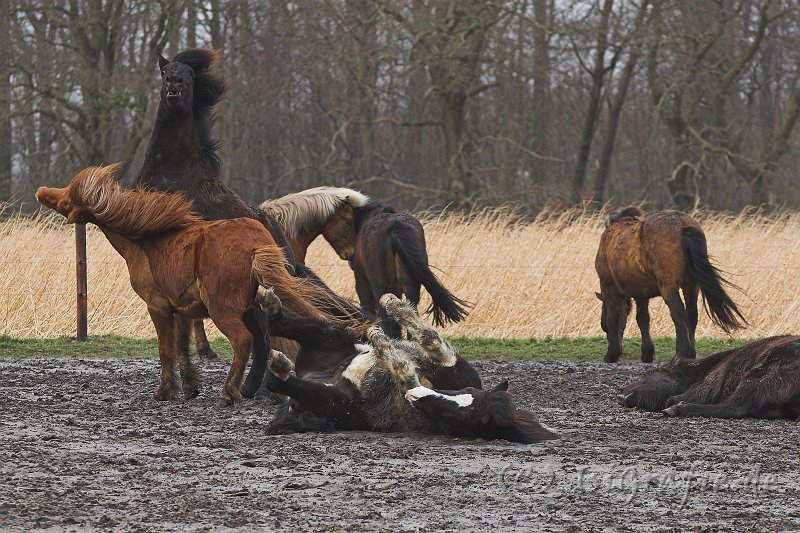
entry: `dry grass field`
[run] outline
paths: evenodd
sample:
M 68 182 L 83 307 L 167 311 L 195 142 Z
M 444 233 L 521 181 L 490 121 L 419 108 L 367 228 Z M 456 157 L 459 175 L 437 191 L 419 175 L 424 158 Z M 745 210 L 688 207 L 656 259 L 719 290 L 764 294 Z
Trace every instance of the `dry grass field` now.
M 457 295 L 475 303 L 466 323 L 448 326 L 444 332 L 451 336 L 515 338 L 602 335 L 599 325 L 600 304 L 593 294 L 599 287 L 594 268 L 594 257 L 603 225 L 600 216 L 565 214 L 523 223 L 506 211 L 492 210 L 469 217 L 424 216 L 430 260 L 442 282 Z M 752 326 L 736 335 L 743 337 L 756 337 L 800 331 L 800 255 L 796 245 L 800 236 L 800 214 L 790 213 L 768 219 L 752 213 L 732 216 L 698 214 L 707 234 L 710 254 L 733 282 L 746 292 L 730 292 Z M 74 229 L 55 217 L 27 218 L 13 217 L 0 224 L 0 334 L 18 337 L 51 337 L 74 334 L 75 310 Z M 155 333 L 143 303 L 130 289 L 125 264 L 94 226 L 88 227 L 89 334 L 113 333 L 133 337 L 153 337 Z M 346 262 L 339 259 L 320 238 L 313 245 L 307 262 L 334 290 L 355 299 L 352 275 Z M 667 309 L 660 300 L 651 301 L 653 335 L 675 335 Z M 702 314 L 697 336 L 718 337 L 726 335 Z M 633 317 L 626 333 L 638 337 Z M 219 335 L 212 325 L 210 335 Z

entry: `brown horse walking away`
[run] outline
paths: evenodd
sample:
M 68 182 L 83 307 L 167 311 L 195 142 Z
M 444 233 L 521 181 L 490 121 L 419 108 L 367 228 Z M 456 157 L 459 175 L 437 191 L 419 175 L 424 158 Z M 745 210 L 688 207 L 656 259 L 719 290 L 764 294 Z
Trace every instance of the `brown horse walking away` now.
M 355 234 L 353 209 L 368 204 L 369 198 L 358 191 L 346 188 L 322 186 L 290 194 L 277 199 L 267 200 L 260 205 L 261 209 L 280 223 L 296 261 L 304 265 L 308 247 L 319 235 L 323 236 L 342 259 L 349 260 L 354 252 Z
M 286 269 L 286 260 L 280 248 L 261 222 L 244 218 L 206 222 L 192 210 L 192 204 L 181 194 L 146 191 L 122 191 L 113 177 L 117 165 L 102 167 L 90 167 L 78 174 L 65 189 L 40 187 L 35 196 L 41 203 L 65 216 L 69 223 L 96 223 L 127 263 L 133 289 L 145 301 L 157 332 L 162 380 L 154 395 L 159 401 L 177 397 L 178 388 L 174 367 L 179 366 L 185 398 L 198 394 L 199 378 L 188 353 L 190 320 L 209 317 L 230 341 L 234 352 L 233 360 L 220 396 L 225 403 L 231 404 L 241 400 L 240 387 L 247 362 L 257 336 L 264 336 L 269 327 L 264 314 L 254 301 L 259 284 L 272 287 L 283 302 L 287 321 L 298 320 L 329 330 L 354 325 L 317 308 L 332 306 L 329 293 L 315 284 L 291 276 Z M 254 353 L 265 361 L 270 349 L 265 337 L 259 344 L 266 353 Z
M 410 214 L 396 213 L 394 209 L 377 203 L 370 203 L 354 209 L 356 236 L 355 248 L 350 264 L 355 276 L 356 290 L 361 304 L 362 312 L 369 321 L 380 315 L 384 331 L 392 338 L 400 338 L 401 326 L 389 317 L 379 303 L 381 296 L 387 293 L 405 296 L 416 309 L 420 299 L 420 290 L 423 285 L 430 295 L 432 302 L 426 313 L 432 314 L 434 324 L 440 327 L 447 321 L 458 322 L 466 317 L 469 303 L 456 297 L 441 284 L 429 268 L 424 231 L 420 222 Z
M 630 207 L 610 215 L 601 239 L 595 262 L 601 290 L 597 295 L 602 301 L 601 326 L 608 336 L 608 347 L 604 361 L 616 362 L 622 352 L 624 331 L 631 306 L 631 297 L 636 301 L 636 319 L 642 334 L 641 358 L 642 362 L 653 362 L 654 347 L 650 336 L 648 302 L 650 298 L 661 296 L 668 306 L 676 331 L 676 353 L 691 359 L 695 358 L 695 332 L 698 319 L 697 302 L 699 291 L 703 294 L 705 309 L 711 319 L 727 332 L 743 326 L 746 322 L 735 304 L 722 285 L 734 286 L 725 280 L 709 260 L 705 236 L 698 222 L 684 213 L 676 211 L 662 211 L 643 216 L 638 207 Z M 683 293 L 685 305 L 679 293 L 679 288 Z

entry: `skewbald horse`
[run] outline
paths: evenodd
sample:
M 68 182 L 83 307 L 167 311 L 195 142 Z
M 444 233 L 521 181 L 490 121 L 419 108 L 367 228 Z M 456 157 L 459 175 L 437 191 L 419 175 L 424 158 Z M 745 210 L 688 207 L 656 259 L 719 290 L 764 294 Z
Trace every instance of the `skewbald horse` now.
M 356 321 L 336 317 L 325 311 L 335 305 L 327 291 L 311 282 L 293 277 L 287 272 L 285 255 L 262 223 L 244 218 L 204 222 L 192 209 L 192 205 L 182 194 L 141 190 L 123 191 L 113 177 L 118 165 L 85 168 L 64 188 L 39 187 L 36 196 L 38 201 L 66 217 L 68 223 L 95 223 L 127 263 L 133 289 L 146 303 L 158 336 L 161 379 L 154 396 L 158 400 L 174 399 L 179 394 L 175 366 L 180 368 L 184 397 L 189 398 L 198 394 L 199 376 L 189 357 L 190 320 L 209 317 L 230 341 L 234 352 L 232 364 L 220 394 L 221 401 L 230 405 L 241 400 L 240 386 L 250 352 L 265 361 L 269 352 L 266 317 L 254 300 L 258 285 L 272 286 L 283 302 L 286 321 L 299 320 L 311 326 L 339 330 L 358 325 Z
M 601 327 L 607 333 L 608 345 L 605 362 L 616 362 L 622 353 L 623 335 L 631 306 L 631 297 L 636 301 L 636 319 L 642 334 L 641 358 L 642 362 L 653 362 L 654 348 L 650 335 L 648 303 L 650 298 L 661 296 L 668 306 L 676 331 L 676 353 L 690 359 L 696 358 L 694 337 L 698 318 L 697 304 L 698 294 L 702 291 L 705 309 L 712 321 L 727 332 L 744 326 L 746 322 L 736 305 L 724 289 L 724 285 L 739 288 L 724 280 L 719 270 L 709 261 L 705 236 L 698 222 L 688 215 L 678 211 L 661 211 L 644 216 L 638 207 L 629 207 L 609 216 L 597 253 L 595 263 L 601 289 L 597 296 L 602 302 Z M 679 288 L 683 293 L 685 305 L 679 293 Z

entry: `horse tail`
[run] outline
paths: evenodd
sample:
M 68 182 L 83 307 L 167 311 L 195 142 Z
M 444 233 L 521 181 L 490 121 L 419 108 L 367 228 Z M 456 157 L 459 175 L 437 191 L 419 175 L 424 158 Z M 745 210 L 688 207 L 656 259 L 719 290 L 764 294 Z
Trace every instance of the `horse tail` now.
M 429 268 L 427 254 L 425 249 L 424 236 L 420 243 L 419 234 L 412 226 L 395 223 L 391 229 L 391 241 L 393 250 L 400 258 L 412 277 L 424 286 L 430 295 L 432 300 L 431 306 L 426 310 L 426 314 L 432 314 L 435 325 L 440 327 L 444 325 L 446 320 L 453 322 L 461 322 L 468 314 L 467 308 L 472 304 L 455 296 L 441 284 Z
M 698 283 L 703 296 L 703 301 L 706 312 L 713 322 L 727 332 L 744 327 L 747 323 L 737 306 L 724 289 L 724 284 L 741 291 L 742 289 L 723 278 L 719 269 L 711 263 L 707 251 L 707 245 L 705 235 L 700 229 L 690 227 L 683 229 L 682 246 L 688 270 Z
M 266 435 L 277 435 L 297 433 L 316 432 L 330 432 L 336 429 L 333 422 L 323 417 L 318 416 L 308 411 L 299 412 L 290 404 L 293 402 L 287 402 L 278 406 L 274 417 L 267 426 L 266 431 Z
M 266 244 L 256 247 L 253 252 L 252 273 L 257 282 L 265 287 L 273 287 L 282 304 L 283 313 L 287 316 L 289 322 L 298 321 L 314 323 L 322 327 L 338 329 L 350 329 L 354 332 L 365 331 L 367 327 L 357 314 L 350 313 L 354 306 L 350 305 L 350 309 L 344 306 L 341 297 L 335 296 L 327 287 L 319 285 L 308 278 L 293 277 L 286 269 L 286 260 L 281 247 L 275 244 Z

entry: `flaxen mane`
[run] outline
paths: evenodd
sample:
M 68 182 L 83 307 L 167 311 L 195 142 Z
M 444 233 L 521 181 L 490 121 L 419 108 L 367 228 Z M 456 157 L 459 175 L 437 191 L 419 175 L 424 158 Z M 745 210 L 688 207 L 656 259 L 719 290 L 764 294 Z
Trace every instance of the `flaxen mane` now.
M 263 202 L 259 207 L 280 221 L 288 238 L 294 238 L 328 220 L 343 204 L 348 203 L 353 207 L 362 207 L 369 202 L 369 198 L 361 193 L 352 189 L 322 186 L 284 196 L 280 198 Z
M 183 228 L 202 220 L 200 216 L 193 212 L 191 203 L 180 193 L 168 193 L 146 190 L 122 190 L 114 175 L 120 164 L 115 164 L 102 167 L 89 167 L 81 172 L 69 186 L 69 196 L 74 205 L 83 207 L 95 217 L 99 223 L 111 230 L 133 239 L 140 238 L 146 235 Z

